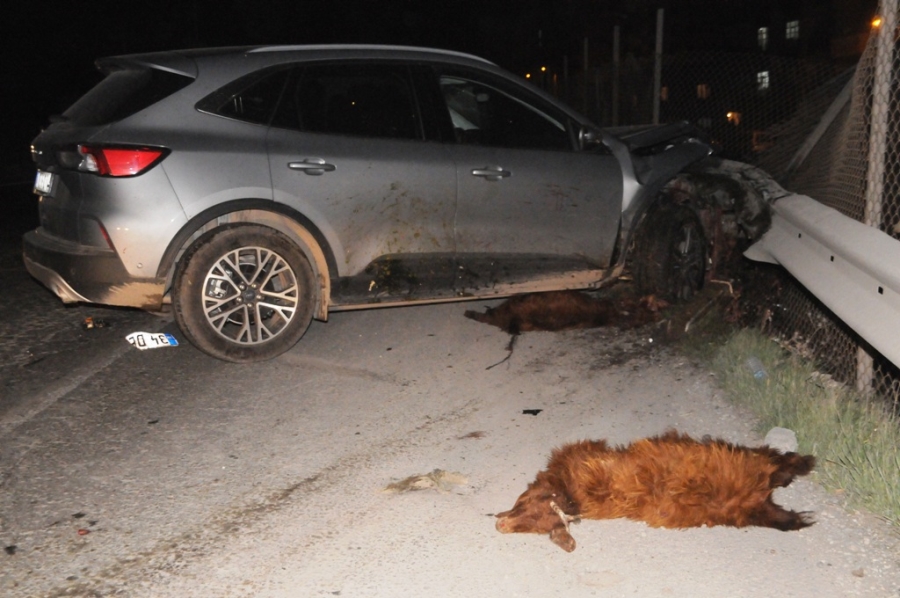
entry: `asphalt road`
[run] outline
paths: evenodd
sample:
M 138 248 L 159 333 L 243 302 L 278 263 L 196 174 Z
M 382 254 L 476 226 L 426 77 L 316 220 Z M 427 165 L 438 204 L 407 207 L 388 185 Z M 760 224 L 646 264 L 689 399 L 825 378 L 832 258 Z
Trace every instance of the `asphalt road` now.
M 699 436 L 709 434 L 745 444 L 761 443 L 750 418 L 724 402 L 712 376 L 658 343 L 647 330 L 624 333 L 614 329 L 524 334 L 507 363 L 486 369 L 506 356 L 507 335 L 461 316 L 471 303 L 335 314 L 328 323 L 315 323 L 298 346 L 274 361 L 252 365 L 225 364 L 204 356 L 188 344 L 139 352 L 123 340 L 129 332 L 163 330 L 181 336 L 170 322 L 148 314 L 89 306 L 67 308 L 27 277 L 12 252 L 3 253 L 0 435 L 0 596 L 269 596 L 634 596 L 746 597 L 900 596 L 897 539 L 883 522 L 845 509 L 839 495 L 825 493 L 811 478 L 776 493 L 776 501 L 793 509 L 815 511 L 818 524 L 800 532 L 729 528 L 662 530 L 629 521 L 586 521 L 572 528 L 579 547 L 569 555 L 541 536 L 498 534 L 491 514 L 510 508 L 557 444 L 582 438 L 605 438 L 620 444 L 674 427 Z M 382 491 L 390 484 L 437 469 L 455 473 L 441 487 L 399 494 Z M 107 325 L 85 329 L 87 316 Z

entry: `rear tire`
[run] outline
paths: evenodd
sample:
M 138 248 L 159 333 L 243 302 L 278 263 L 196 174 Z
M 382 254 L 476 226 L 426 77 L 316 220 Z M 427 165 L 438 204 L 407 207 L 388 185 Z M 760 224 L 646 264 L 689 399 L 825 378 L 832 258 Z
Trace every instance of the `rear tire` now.
M 190 341 L 202 351 L 216 358 L 232 362 L 253 362 L 271 359 L 292 348 L 304 334 L 311 321 L 316 298 L 315 279 L 312 268 L 304 254 L 288 237 L 270 228 L 257 225 L 242 225 L 216 230 L 201 237 L 186 253 L 175 273 L 173 296 L 173 310 L 180 329 Z
M 632 257 L 632 271 L 637 289 L 642 294 L 654 294 L 667 300 L 686 301 L 702 288 L 705 278 L 707 262 L 707 242 L 701 222 L 695 212 L 686 206 L 670 204 L 664 204 L 655 208 L 649 213 L 639 229 Z

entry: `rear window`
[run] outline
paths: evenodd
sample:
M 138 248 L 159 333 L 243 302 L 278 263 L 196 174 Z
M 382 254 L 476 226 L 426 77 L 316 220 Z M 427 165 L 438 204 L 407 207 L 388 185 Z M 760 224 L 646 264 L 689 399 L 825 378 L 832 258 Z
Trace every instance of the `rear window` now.
M 152 68 L 129 68 L 112 71 L 98 84 L 89 91 L 64 112 L 64 116 L 68 121 L 78 125 L 91 126 L 105 125 L 128 117 L 144 109 L 182 89 L 194 80 L 190 77 Z

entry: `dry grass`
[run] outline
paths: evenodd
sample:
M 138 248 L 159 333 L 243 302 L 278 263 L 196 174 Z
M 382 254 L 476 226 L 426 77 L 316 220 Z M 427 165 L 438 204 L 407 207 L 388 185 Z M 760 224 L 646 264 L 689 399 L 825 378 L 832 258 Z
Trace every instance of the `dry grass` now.
M 777 425 L 796 431 L 801 451 L 817 455 L 819 479 L 830 489 L 842 492 L 853 505 L 864 508 L 900 526 L 900 422 L 888 413 L 876 399 L 867 400 L 818 372 L 810 361 L 786 350 L 774 341 L 752 330 L 742 330 L 733 334 L 712 356 L 711 364 L 730 400 L 753 411 L 759 419 L 759 429 L 763 432 Z M 761 380 L 754 378 L 746 362 L 753 355 L 763 363 L 767 376 Z

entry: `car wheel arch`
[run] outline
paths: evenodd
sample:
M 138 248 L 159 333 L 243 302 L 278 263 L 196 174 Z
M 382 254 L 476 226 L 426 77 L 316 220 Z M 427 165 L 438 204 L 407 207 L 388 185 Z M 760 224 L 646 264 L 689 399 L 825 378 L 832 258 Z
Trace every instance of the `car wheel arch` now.
M 727 175 L 719 175 L 716 180 L 709 176 L 706 190 L 700 191 L 692 180 L 697 176 L 691 167 L 650 188 L 644 188 L 642 192 L 622 215 L 615 259 L 616 264 L 625 264 L 637 238 L 640 234 L 647 218 L 655 210 L 667 204 L 677 204 L 687 206 L 699 215 L 714 206 L 712 201 L 704 195 L 711 195 L 717 190 L 728 196 L 734 195 L 735 183 L 729 179 Z M 707 238 L 712 239 L 716 238 L 716 231 L 708 227 L 708 219 L 700 217 Z
M 629 258 L 636 239 L 648 214 L 662 204 L 672 200 L 666 190 L 667 184 L 676 179 L 677 175 L 668 182 L 663 181 L 651 187 L 643 187 L 638 195 L 634 198 L 629 206 L 622 214 L 613 262 L 617 267 L 624 267 Z
M 176 269 L 185 252 L 201 237 L 211 231 L 228 226 L 239 226 L 243 224 L 254 224 L 267 226 L 285 235 L 293 241 L 312 265 L 318 288 L 318 299 L 314 315 L 316 319 L 327 320 L 332 288 L 332 277 L 337 271 L 335 258 L 323 234 L 313 223 L 299 213 L 285 206 L 262 200 L 254 201 L 245 202 L 228 202 L 200 213 L 189 221 L 169 244 L 158 269 L 158 277 L 166 279 L 167 294 L 171 290 Z
M 702 288 L 709 273 L 709 238 L 697 209 L 689 202 L 677 202 L 668 199 L 653 203 L 642 219 L 639 232 L 635 235 L 631 252 L 629 269 L 639 294 L 653 294 L 670 301 L 686 301 Z
M 769 178 L 753 167 L 740 163 L 710 158 L 683 170 L 653 192 L 642 196 L 623 217 L 623 226 L 620 231 L 618 263 L 629 262 L 633 267 L 635 258 L 631 255 L 646 233 L 647 227 L 655 212 L 668 206 L 679 206 L 691 210 L 697 218 L 708 244 L 708 278 L 714 278 L 720 269 L 728 265 L 724 262 L 734 249 L 753 242 L 767 231 L 771 223 L 770 197 L 777 197 L 778 188 L 767 186 Z

